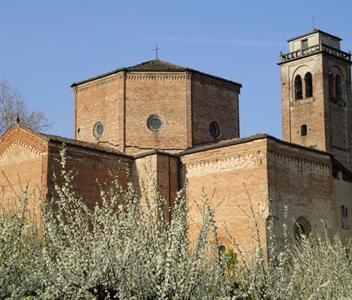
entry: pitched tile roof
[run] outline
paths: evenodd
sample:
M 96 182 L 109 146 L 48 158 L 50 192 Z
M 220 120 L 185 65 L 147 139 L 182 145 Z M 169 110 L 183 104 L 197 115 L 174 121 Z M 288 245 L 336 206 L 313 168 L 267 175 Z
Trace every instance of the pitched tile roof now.
M 249 142 L 261 139 L 269 139 L 273 141 L 287 146 L 304 150 L 332 157 L 332 154 L 326 151 L 321 150 L 307 147 L 302 145 L 293 143 L 279 139 L 268 134 L 260 133 L 246 137 L 242 137 L 225 140 L 220 141 L 215 143 L 201 144 L 185 150 L 177 154 L 180 156 L 200 152 L 230 146 Z
M 223 81 L 231 83 L 241 87 L 242 85 L 239 83 L 226 79 L 216 76 L 199 71 L 191 68 L 181 66 L 157 59 L 149 60 L 133 66 L 127 67 L 118 68 L 113 71 L 96 76 L 85 80 L 73 83 L 71 86 L 72 87 L 91 81 L 123 71 L 128 72 L 186 72 L 186 71 L 210 77 Z
M 132 158 L 132 156 L 126 154 L 115 149 L 111 147 L 96 143 L 93 143 L 70 138 L 42 133 L 36 133 L 50 142 L 75 146 L 92 150 L 105 152 L 108 153 L 115 154 Z
M 88 149 L 96 151 L 99 151 L 107 153 L 114 154 L 127 157 L 132 158 L 132 156 L 119 151 L 111 147 L 101 144 L 88 142 L 70 138 L 54 135 L 44 133 L 36 131 L 32 129 L 21 124 L 15 124 L 6 131 L 1 137 L 2 138 L 7 134 L 14 128 L 19 128 L 43 139 L 50 142 L 69 145 Z
M 170 63 L 159 59 L 158 59 L 148 61 L 129 67 L 125 68 L 129 71 L 162 71 L 160 72 L 167 71 L 172 71 L 170 72 L 179 71 L 186 71 L 190 69 L 188 68 Z

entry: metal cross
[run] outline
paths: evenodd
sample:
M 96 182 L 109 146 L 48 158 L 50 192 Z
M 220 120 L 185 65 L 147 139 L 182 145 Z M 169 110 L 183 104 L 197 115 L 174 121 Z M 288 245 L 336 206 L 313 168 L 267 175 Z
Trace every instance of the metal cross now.
M 155 45 L 157 46 L 153 49 L 151 50 L 155 51 L 155 59 L 159 59 L 158 55 L 158 51 L 162 49 L 157 47 L 159 46 Z

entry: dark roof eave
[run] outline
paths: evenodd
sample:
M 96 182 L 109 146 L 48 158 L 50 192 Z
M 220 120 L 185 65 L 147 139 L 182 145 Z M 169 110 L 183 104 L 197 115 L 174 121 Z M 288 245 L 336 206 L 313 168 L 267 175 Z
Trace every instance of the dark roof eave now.
M 46 133 L 39 132 L 21 124 L 14 124 L 2 135 L 0 139 L 3 139 L 5 135 L 9 133 L 13 128 L 17 127 L 30 133 L 44 140 L 49 143 L 64 144 L 76 147 L 78 147 L 90 150 L 102 152 L 115 155 L 122 156 L 128 158 L 133 159 L 133 156 L 119 151 L 114 149 L 114 148 L 103 146 L 102 145 L 84 141 L 55 135 L 51 135 Z
M 229 140 L 221 141 L 217 143 L 196 146 L 193 148 L 184 150 L 177 155 L 181 156 L 201 152 L 220 148 L 229 146 L 241 144 L 249 142 L 266 138 L 285 145 L 304 150 L 328 156 L 333 158 L 333 154 L 325 151 L 306 147 L 302 145 L 296 144 L 281 140 L 268 134 L 264 134 L 260 133 L 261 134 L 257 134 L 250 136 L 241 138 L 237 138 Z
M 240 89 L 242 86 L 243 85 L 239 83 L 234 81 L 230 80 L 214 75 L 213 75 L 196 70 L 192 69 L 187 69 L 188 72 L 194 73 L 205 76 L 213 78 L 218 80 L 227 82 L 231 84 L 233 84 L 239 87 Z
M 308 147 L 298 144 L 297 144 L 282 140 L 270 135 L 268 135 L 268 138 L 282 144 L 293 147 L 308 151 L 323 155 L 330 156 L 328 157 L 333 157 L 333 154 L 329 152 L 322 150 L 317 149 Z
M 189 149 L 187 149 L 179 153 L 179 156 L 181 156 L 211 150 L 225 147 L 244 143 L 249 142 L 256 140 L 267 138 L 269 136 L 266 134 L 256 134 L 251 136 L 240 138 L 236 138 L 228 140 L 221 141 L 217 143 L 212 143 L 200 145 L 194 147 Z
M 154 149 L 149 150 L 145 151 L 144 151 L 133 154 L 133 158 L 136 159 L 144 158 L 144 157 L 152 155 L 158 155 L 156 154 L 163 155 L 176 158 L 179 156 L 178 153 L 171 153 L 166 151 Z
M 72 88 L 79 85 L 92 81 L 98 79 L 114 74 L 123 71 L 127 71 L 127 69 L 125 68 L 118 68 L 118 69 L 95 76 L 84 80 L 72 83 L 70 86 Z
M 184 68 L 186 69 L 176 71 L 172 70 L 157 71 L 151 70 L 152 71 L 144 70 L 129 70 L 129 68 L 121 68 L 105 73 L 77 82 L 72 83 L 70 86 L 72 88 L 85 83 L 105 77 L 122 71 L 127 72 L 189 72 L 198 74 L 209 77 L 235 85 L 240 88 L 243 86 L 239 83 L 231 80 L 225 79 L 221 77 L 202 72 L 194 69 L 188 68 Z
M 63 144 L 75 147 L 101 152 L 115 155 L 122 156 L 128 158 L 133 159 L 133 156 L 127 154 L 111 148 L 100 146 L 102 145 L 92 143 L 64 137 L 42 133 L 37 133 L 41 136 L 48 140 L 49 143 L 52 143 L 61 145 Z
M 340 162 L 333 156 L 332 157 L 332 161 L 333 167 L 337 167 L 340 170 L 344 172 L 350 177 L 352 178 L 352 172 Z

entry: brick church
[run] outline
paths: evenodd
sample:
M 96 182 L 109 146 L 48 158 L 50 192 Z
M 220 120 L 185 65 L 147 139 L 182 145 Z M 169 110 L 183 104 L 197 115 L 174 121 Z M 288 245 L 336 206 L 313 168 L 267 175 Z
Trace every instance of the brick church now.
M 141 184 L 147 182 L 148 172 L 152 175 L 161 193 L 171 206 L 177 190 L 186 183 L 186 195 L 189 206 L 189 233 L 191 238 L 196 234 L 201 220 L 196 204 L 204 193 L 210 198 L 219 231 L 219 242 L 230 248 L 232 234 L 241 248 L 252 249 L 256 244 L 253 217 L 257 219 L 262 242 L 267 242 L 268 220 L 274 220 L 274 228 L 279 239 L 283 237 L 282 224 L 287 223 L 289 236 L 293 239 L 298 232 L 338 234 L 345 240 L 351 237 L 352 182 L 352 108 L 351 85 L 351 55 L 339 49 L 341 38 L 316 29 L 311 32 L 288 40 L 289 52 L 280 56 L 283 140 L 264 134 L 240 137 L 239 122 L 239 99 L 241 84 L 189 68 L 179 66 L 157 59 L 120 69 L 72 84 L 74 95 L 74 139 L 39 133 L 16 123 L 0 139 L 0 182 L 3 203 L 9 203 L 19 194 L 23 185 L 28 185 L 32 197 L 49 197 L 53 192 L 53 173 L 59 166 L 57 160 L 62 143 L 66 145 L 68 167 L 79 171 L 74 182 L 77 193 L 92 207 L 97 201 L 99 189 L 96 183 L 109 180 L 110 170 L 117 172 L 122 183 L 132 181 L 142 194 Z

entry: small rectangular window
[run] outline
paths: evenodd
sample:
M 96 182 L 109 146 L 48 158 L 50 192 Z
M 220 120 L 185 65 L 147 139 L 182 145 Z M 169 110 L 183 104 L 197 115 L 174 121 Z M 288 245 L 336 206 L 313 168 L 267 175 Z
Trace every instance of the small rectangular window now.
M 340 207 L 341 211 L 341 221 L 342 225 L 341 223 L 343 229 L 347 229 L 349 228 L 348 225 L 348 207 L 344 205 L 343 205 Z
M 301 45 L 302 49 L 307 49 L 308 47 L 308 39 L 305 39 L 301 41 Z
M 348 217 L 348 208 L 345 206 L 341 206 L 341 213 L 343 217 Z

